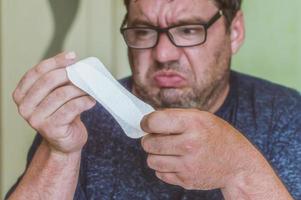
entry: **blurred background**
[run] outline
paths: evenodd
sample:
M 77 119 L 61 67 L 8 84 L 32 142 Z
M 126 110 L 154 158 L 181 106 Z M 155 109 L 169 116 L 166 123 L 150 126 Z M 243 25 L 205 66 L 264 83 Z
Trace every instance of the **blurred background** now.
M 130 74 L 126 54 L 126 47 L 119 33 L 119 27 L 125 11 L 122 0 L 41 0 L 37 1 L 31 0 L 0 0 L 0 78 L 1 83 L 0 100 L 0 200 L 24 169 L 27 151 L 33 139 L 34 131 L 18 116 L 16 108 L 12 100 L 11 95 L 19 80 L 27 70 L 44 58 L 52 56 L 64 50 L 74 50 L 80 58 L 95 56 L 101 59 L 117 79 Z M 233 59 L 233 69 L 267 79 L 301 91 L 301 15 L 299 11 L 301 1 L 297 0 L 284 1 L 280 0 L 250 0 L 243 3 L 247 33 L 245 44 L 239 53 Z

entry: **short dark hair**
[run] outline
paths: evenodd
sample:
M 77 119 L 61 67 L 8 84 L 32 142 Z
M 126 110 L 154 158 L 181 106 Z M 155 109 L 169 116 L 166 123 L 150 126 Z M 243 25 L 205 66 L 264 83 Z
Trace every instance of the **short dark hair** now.
M 241 8 L 242 0 L 213 0 L 217 7 L 221 10 L 222 10 L 226 19 L 226 24 L 227 28 L 231 25 L 232 21 L 234 18 L 236 14 Z M 126 7 L 127 13 L 125 16 L 123 23 L 123 25 L 126 23 L 128 15 L 130 0 L 124 0 L 124 4 Z

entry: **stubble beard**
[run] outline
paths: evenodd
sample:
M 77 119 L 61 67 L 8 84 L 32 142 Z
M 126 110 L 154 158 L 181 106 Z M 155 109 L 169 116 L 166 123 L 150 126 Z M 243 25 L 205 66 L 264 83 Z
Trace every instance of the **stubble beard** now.
M 195 86 L 192 88 L 184 90 L 171 88 L 167 88 L 161 89 L 155 93 L 151 93 L 147 86 L 145 86 L 138 81 L 134 81 L 134 93 L 140 98 L 151 105 L 156 109 L 171 108 L 194 108 L 206 111 L 210 110 L 212 105 L 222 92 L 225 88 L 230 73 L 229 71 L 224 74 L 224 78 L 221 80 L 216 80 L 207 87 L 199 87 Z
M 206 111 L 210 110 L 210 109 L 224 91 L 226 87 L 229 82 L 230 70 L 231 56 L 224 56 L 222 50 L 220 50 L 214 53 L 214 62 L 216 66 L 211 66 L 205 73 L 207 74 L 202 76 L 204 80 L 199 80 L 194 83 L 190 82 L 189 87 L 181 89 L 173 88 L 153 88 L 140 79 L 139 72 L 133 72 L 133 91 L 139 98 L 153 106 L 155 109 L 174 108 L 193 108 Z M 180 66 L 174 68 L 174 70 L 180 73 L 184 73 Z M 184 72 L 189 74 L 187 77 L 191 77 L 193 76 L 192 72 Z M 164 67 L 157 65 L 155 68 L 159 69 Z M 167 67 L 171 68 L 174 66 L 169 66 Z

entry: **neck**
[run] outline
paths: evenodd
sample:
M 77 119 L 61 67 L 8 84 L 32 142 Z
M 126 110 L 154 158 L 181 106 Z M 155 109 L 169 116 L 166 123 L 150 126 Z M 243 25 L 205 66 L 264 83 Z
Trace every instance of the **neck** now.
M 212 113 L 214 113 L 218 111 L 221 107 L 226 99 L 230 89 L 230 85 L 228 81 L 227 83 L 223 85 L 223 88 L 221 88 L 218 90 L 217 90 L 218 92 L 208 104 L 208 108 L 207 110 Z

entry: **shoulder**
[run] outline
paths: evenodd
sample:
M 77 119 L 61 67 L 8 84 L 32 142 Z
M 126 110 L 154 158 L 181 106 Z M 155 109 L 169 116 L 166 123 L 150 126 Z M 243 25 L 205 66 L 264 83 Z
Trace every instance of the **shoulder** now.
M 240 90 L 248 90 L 252 92 L 256 92 L 257 95 L 262 94 L 257 98 L 273 98 L 278 97 L 280 101 L 287 100 L 292 100 L 296 102 L 301 100 L 301 96 L 299 92 L 295 90 L 263 79 L 248 75 L 237 72 L 233 72 L 232 75 L 237 85 Z
M 264 110 L 266 109 L 268 110 L 285 112 L 290 115 L 297 111 L 301 112 L 301 97 L 300 93 L 296 90 L 259 78 L 236 72 L 232 72 L 232 81 L 235 86 L 240 97 L 246 99 L 244 100 L 252 101 L 252 104 L 260 106 L 261 104 Z
M 236 83 L 237 96 L 241 113 L 240 117 L 246 115 L 249 117 L 242 123 L 250 125 L 249 122 L 252 121 L 254 125 L 256 134 L 250 134 L 255 137 L 254 141 L 261 137 L 261 142 L 266 140 L 267 148 L 272 155 L 274 151 L 273 157 L 276 157 L 285 152 L 279 153 L 279 151 L 286 149 L 286 154 L 282 157 L 287 157 L 289 156 L 294 157 L 296 153 L 300 154 L 301 150 L 301 96 L 299 92 L 293 89 L 289 88 L 258 78 L 235 72 L 234 71 L 232 79 Z M 294 159 L 300 163 L 300 158 L 298 159 Z
M 265 131 L 256 134 L 256 138 L 261 138 L 259 145 L 264 141 L 266 141 L 266 148 L 259 148 L 264 151 L 266 157 L 286 186 L 290 192 L 296 199 L 301 197 L 301 179 L 300 175 L 301 153 L 301 96 L 299 92 L 293 89 L 289 88 L 261 79 L 235 72 L 234 75 L 236 81 L 238 93 L 243 97 L 244 101 L 248 101 L 252 108 L 252 116 L 255 116 L 258 127 L 266 127 Z
M 246 134 L 260 149 L 270 155 L 271 149 L 279 145 L 281 146 L 293 142 L 301 143 L 301 136 L 300 132 L 301 126 L 301 97 L 299 92 L 293 89 L 265 80 L 236 72 L 231 73 L 231 88 L 232 92 L 231 99 L 234 114 L 234 123 L 237 128 Z

